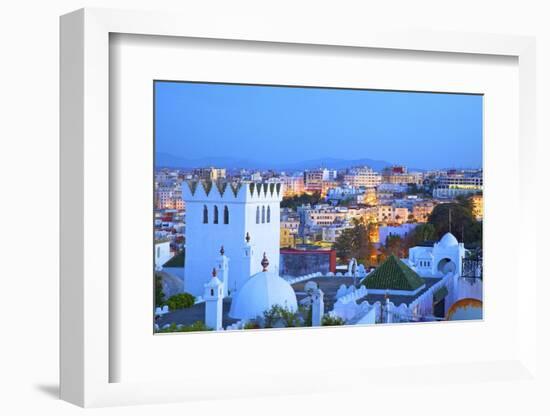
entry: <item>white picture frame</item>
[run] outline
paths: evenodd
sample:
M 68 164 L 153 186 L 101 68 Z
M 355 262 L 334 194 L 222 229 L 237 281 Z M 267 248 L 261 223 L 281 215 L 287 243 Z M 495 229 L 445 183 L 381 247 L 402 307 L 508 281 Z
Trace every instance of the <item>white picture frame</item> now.
M 110 261 L 112 213 L 110 190 L 111 173 L 116 169 L 110 156 L 110 75 L 109 70 L 110 34 L 119 34 L 193 38 L 308 45 L 329 45 L 336 48 L 366 48 L 431 52 L 447 54 L 494 55 L 517 57 L 519 72 L 519 150 L 518 159 L 520 188 L 511 191 L 511 198 L 518 197 L 519 212 L 527 213 L 534 194 L 533 185 L 528 179 L 528 170 L 535 165 L 535 42 L 533 38 L 505 35 L 381 31 L 376 29 L 340 31 L 313 27 L 306 32 L 299 26 L 280 27 L 265 21 L 228 21 L 213 17 L 211 22 L 197 21 L 190 15 L 97 9 L 83 9 L 61 17 L 61 340 L 61 398 L 84 407 L 174 401 L 267 394 L 304 393 L 319 393 L 350 388 L 367 373 L 372 390 L 379 380 L 403 379 L 402 389 L 419 377 L 425 379 L 451 369 L 457 377 L 471 382 L 502 377 L 519 381 L 536 376 L 536 323 L 532 312 L 536 307 L 536 285 L 538 277 L 532 252 L 519 249 L 513 265 L 522 264 L 522 285 L 517 287 L 517 308 L 513 311 L 517 322 L 514 351 L 507 359 L 466 363 L 442 362 L 436 365 L 419 362 L 418 367 L 394 368 L 382 359 L 380 367 L 343 367 L 330 373 L 331 379 L 348 381 L 328 384 L 320 382 L 326 375 L 321 371 L 289 379 L 287 374 L 266 371 L 263 378 L 252 380 L 244 378 L 223 390 L 207 388 L 214 383 L 206 374 L 183 377 L 177 382 L 160 381 L 114 382 L 110 368 L 119 358 L 109 340 L 117 335 L 112 332 L 110 311 L 116 308 L 110 295 L 116 291 L 109 279 L 112 265 Z M 515 236 L 518 247 L 526 247 L 536 241 L 534 228 L 525 223 L 521 235 Z M 516 279 L 519 272 L 512 266 L 510 272 Z M 519 222 L 526 222 L 527 215 L 522 215 Z

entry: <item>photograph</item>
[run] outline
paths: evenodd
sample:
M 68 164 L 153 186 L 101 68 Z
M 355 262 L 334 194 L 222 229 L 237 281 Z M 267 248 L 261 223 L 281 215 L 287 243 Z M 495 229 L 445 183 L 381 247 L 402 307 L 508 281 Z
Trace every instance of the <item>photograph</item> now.
M 154 181 L 153 234 L 154 268 L 151 273 L 154 290 L 153 332 L 157 334 L 208 331 L 228 331 L 483 320 L 483 94 L 400 91 L 308 86 L 264 85 L 154 80 Z

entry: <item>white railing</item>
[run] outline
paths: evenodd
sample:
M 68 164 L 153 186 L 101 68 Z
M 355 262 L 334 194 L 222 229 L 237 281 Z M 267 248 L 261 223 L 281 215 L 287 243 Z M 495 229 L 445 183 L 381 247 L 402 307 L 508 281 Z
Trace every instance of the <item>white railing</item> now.
M 358 288 L 352 285 L 348 287 L 343 283 L 339 288 L 335 296 L 336 299 L 346 303 L 350 301 L 355 301 L 367 295 L 368 291 L 364 285 L 362 285 Z
M 169 309 L 168 305 L 164 305 L 161 309 L 161 307 L 156 307 L 155 310 L 155 316 L 162 316 L 170 312 Z
M 433 294 L 438 290 L 444 286 L 446 286 L 450 294 L 452 294 L 452 280 L 453 274 L 449 273 L 439 281 L 433 285 L 421 295 L 412 302 L 409 306 L 411 312 L 414 317 L 419 316 L 425 316 L 433 314 Z
M 292 285 L 293 284 L 308 280 L 312 278 L 319 277 L 323 275 L 321 272 L 316 272 L 309 274 L 305 275 L 296 277 L 291 277 L 286 279 L 288 283 Z

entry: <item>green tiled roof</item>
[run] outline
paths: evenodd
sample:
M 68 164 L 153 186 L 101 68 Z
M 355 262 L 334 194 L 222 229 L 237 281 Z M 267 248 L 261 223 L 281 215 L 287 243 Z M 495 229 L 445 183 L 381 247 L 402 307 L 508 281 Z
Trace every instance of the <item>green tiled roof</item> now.
M 365 278 L 361 283 L 366 286 L 367 289 L 398 290 L 413 291 L 417 289 L 425 283 L 421 277 L 393 254 L 385 262 Z

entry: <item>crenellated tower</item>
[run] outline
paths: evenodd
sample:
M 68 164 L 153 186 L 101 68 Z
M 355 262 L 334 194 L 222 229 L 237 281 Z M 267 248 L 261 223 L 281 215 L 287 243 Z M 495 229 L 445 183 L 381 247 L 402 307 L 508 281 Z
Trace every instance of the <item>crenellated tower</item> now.
M 228 273 L 228 292 L 230 296 L 253 274 L 261 271 L 261 255 L 265 252 L 271 260 L 274 267 L 279 268 L 280 204 L 283 194 L 282 183 L 241 182 L 235 183 L 228 182 L 190 181 L 182 183 L 182 195 L 186 205 L 185 228 L 186 247 L 185 266 L 185 291 L 197 296 L 202 295 L 210 267 L 220 261 L 220 257 L 216 255 L 219 251 L 220 247 L 224 246 L 224 255 L 232 261 Z

